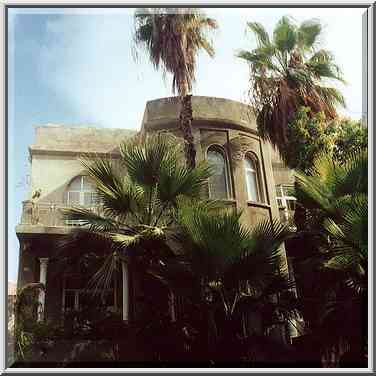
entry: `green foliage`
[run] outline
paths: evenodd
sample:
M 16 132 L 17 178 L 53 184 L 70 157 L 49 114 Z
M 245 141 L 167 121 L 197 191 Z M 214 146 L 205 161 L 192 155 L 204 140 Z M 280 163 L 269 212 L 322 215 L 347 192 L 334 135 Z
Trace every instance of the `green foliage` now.
M 150 271 L 153 275 L 161 280 L 178 294 L 186 294 L 190 299 L 193 290 L 196 304 L 200 307 L 200 312 L 206 312 L 211 334 L 218 341 L 235 338 L 242 315 L 250 311 L 261 313 L 269 309 L 274 312 L 280 309 L 282 305 L 272 303 L 271 296 L 275 294 L 280 294 L 289 290 L 293 287 L 288 278 L 286 266 L 282 249 L 282 242 L 292 235 L 289 230 L 276 221 L 265 221 L 260 223 L 251 230 L 244 228 L 239 221 L 241 214 L 213 208 L 207 209 L 206 205 L 202 206 L 196 203 L 184 203 L 180 208 L 178 221 L 181 227 L 175 238 L 182 249 L 182 255 L 180 259 L 155 268 Z M 285 305 L 286 320 L 296 307 L 284 301 Z M 217 325 L 223 334 L 218 338 Z M 213 319 L 219 315 L 223 320 Z
M 287 135 L 288 142 L 280 152 L 287 165 L 291 168 L 306 171 L 312 167 L 313 163 L 317 156 L 323 152 L 330 152 L 333 147 L 333 140 L 335 133 L 335 129 L 332 123 L 328 124 L 326 120 L 325 115 L 321 112 L 311 115 L 311 110 L 306 107 L 300 107 L 296 113 L 292 121 L 288 124 Z
M 331 154 L 333 158 L 341 161 L 345 161 L 347 157 L 357 150 L 367 148 L 367 129 L 359 122 L 344 118 L 337 118 L 333 120 L 328 120 L 323 112 L 312 114 L 312 110 L 307 107 L 300 107 L 288 125 L 287 132 L 287 141 L 285 145 L 280 148 L 280 154 L 286 163 L 290 168 L 308 172 L 312 167 L 315 161 L 321 154 L 326 153 Z
M 15 309 L 15 326 L 14 330 L 15 342 L 15 361 L 21 361 L 38 360 L 42 351 L 51 344 L 58 333 L 58 326 L 50 322 L 43 321 L 37 322 L 37 310 L 39 305 L 37 293 L 45 287 L 40 283 L 31 283 L 26 285 L 21 289 L 17 293 Z
M 296 194 L 299 204 L 308 210 L 306 231 L 300 235 L 304 247 L 300 247 L 298 280 L 303 292 L 303 301 L 307 322 L 324 350 L 338 345 L 344 341 L 353 350 L 359 351 L 364 341 L 366 322 L 366 314 L 368 283 L 368 214 L 367 183 L 368 161 L 367 149 L 355 148 L 353 152 L 342 154 L 340 158 L 333 159 L 332 154 L 323 154 L 315 160 L 312 168 L 305 173 L 299 171 L 296 175 Z
M 309 209 L 315 209 L 334 219 L 338 217 L 342 219 L 343 211 L 340 210 L 341 200 L 348 198 L 355 199 L 356 194 L 367 194 L 368 187 L 367 182 L 368 156 L 367 150 L 360 150 L 348 157 L 346 161 L 341 161 L 333 160 L 332 155 L 323 153 L 315 162 L 314 165 L 307 173 L 301 172 L 296 172 L 296 183 L 295 193 L 300 204 Z
M 339 160 L 345 160 L 351 153 L 355 152 L 359 149 L 363 149 L 367 148 L 368 142 L 368 136 L 367 129 L 360 121 L 356 121 L 346 118 L 335 121 L 335 131 L 336 131 L 334 148 L 333 153 L 335 158 Z
M 99 211 L 81 207 L 66 208 L 63 212 L 66 219 L 80 221 L 81 225 L 73 230 L 60 244 L 61 250 L 69 253 L 76 258 L 99 249 L 105 261 L 95 276 L 98 283 L 108 285 L 111 274 L 120 260 L 126 260 L 130 257 L 146 263 L 172 256 L 174 253 L 166 241 L 171 227 L 174 223 L 179 200 L 190 199 L 198 200 L 210 174 L 210 167 L 205 163 L 201 163 L 194 169 L 187 168 L 182 157 L 182 147 L 170 134 L 162 133 L 147 136 L 146 140 L 134 139 L 120 146 L 120 161 L 103 158 L 83 159 L 82 164 L 88 175 L 96 185 L 101 204 Z

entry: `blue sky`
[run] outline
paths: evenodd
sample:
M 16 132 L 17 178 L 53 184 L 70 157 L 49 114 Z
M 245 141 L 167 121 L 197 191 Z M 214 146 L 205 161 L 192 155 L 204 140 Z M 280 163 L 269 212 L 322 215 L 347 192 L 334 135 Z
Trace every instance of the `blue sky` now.
M 8 38 L 9 54 L 9 91 L 8 95 L 9 111 L 8 167 L 9 217 L 9 250 L 8 267 L 10 280 L 16 280 L 17 276 L 19 244 L 15 232 L 15 226 L 20 220 L 22 201 L 27 198 L 29 166 L 28 159 L 28 146 L 34 142 L 34 126 L 52 123 L 71 125 L 139 129 L 146 101 L 171 95 L 169 75 L 164 81 L 160 72 L 155 72 L 147 58 L 141 54 L 136 62 L 132 56 L 133 9 L 14 9 L 9 10 Z M 215 17 L 220 27 L 213 37 L 216 54 L 215 60 L 201 54 L 198 59 L 197 83 L 193 94 L 228 98 L 240 101 L 245 101 L 248 84 L 248 69 L 245 63 L 233 56 L 238 48 L 251 49 L 256 46 L 250 35 L 245 35 L 246 21 L 260 21 L 270 33 L 282 15 L 289 15 L 299 22 L 311 18 L 318 18 L 324 26 L 322 46 L 331 50 L 344 73 L 348 85 L 340 87 L 347 102 L 347 109 L 340 112 L 358 120 L 362 114 L 362 15 L 365 10 L 353 8 L 319 9 L 251 8 L 247 9 L 206 9 L 208 15 Z

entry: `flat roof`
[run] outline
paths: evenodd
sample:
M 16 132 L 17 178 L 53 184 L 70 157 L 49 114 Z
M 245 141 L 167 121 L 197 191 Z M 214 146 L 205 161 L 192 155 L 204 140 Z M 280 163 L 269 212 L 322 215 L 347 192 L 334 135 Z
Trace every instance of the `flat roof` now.
M 35 141 L 30 147 L 31 154 L 45 151 L 62 152 L 89 153 L 108 153 L 116 151 L 121 141 L 131 138 L 137 134 L 137 130 L 110 128 L 100 128 L 90 127 L 72 126 L 53 124 L 49 124 L 35 127 Z

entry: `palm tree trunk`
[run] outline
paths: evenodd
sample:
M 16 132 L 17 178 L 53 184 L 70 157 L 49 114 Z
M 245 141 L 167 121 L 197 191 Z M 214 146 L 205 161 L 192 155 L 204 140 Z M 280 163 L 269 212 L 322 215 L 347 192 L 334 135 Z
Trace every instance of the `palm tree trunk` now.
M 195 168 L 196 164 L 196 151 L 194 143 L 194 139 L 192 129 L 192 121 L 193 117 L 192 110 L 192 97 L 189 93 L 189 95 L 183 95 L 181 98 L 181 107 L 179 119 L 179 124 L 185 143 L 184 149 L 187 166 L 191 169 Z

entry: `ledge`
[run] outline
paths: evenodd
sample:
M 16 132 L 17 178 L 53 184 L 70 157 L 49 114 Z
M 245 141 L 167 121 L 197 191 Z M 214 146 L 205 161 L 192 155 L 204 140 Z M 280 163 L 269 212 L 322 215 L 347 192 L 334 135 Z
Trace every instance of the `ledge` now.
M 20 224 L 16 226 L 16 233 L 20 235 L 27 234 L 59 234 L 57 235 L 63 234 L 67 234 L 71 232 L 72 228 L 71 226 L 46 226 L 41 224 L 39 225 L 24 224 Z
M 262 208 L 267 209 L 271 209 L 271 206 L 269 204 L 256 202 L 251 201 L 247 201 L 247 206 L 259 207 Z
M 29 147 L 29 152 L 31 156 L 37 155 L 60 156 L 67 156 L 78 157 L 82 156 L 89 157 L 94 157 L 101 156 L 115 158 L 120 158 L 120 151 L 115 149 L 107 151 L 102 151 L 94 152 L 96 151 L 74 150 L 76 151 L 68 150 L 57 149 L 45 148 L 37 148 Z
M 233 199 L 217 199 L 214 201 L 217 201 L 226 205 L 235 205 L 237 204 L 237 200 Z
M 252 130 L 257 131 L 256 121 L 254 113 L 249 105 L 239 102 L 223 98 L 199 96 L 192 96 L 193 123 L 208 123 L 224 125 L 225 123 L 229 128 L 234 127 L 240 127 L 247 131 Z M 142 130 L 156 130 L 161 127 L 164 128 L 170 128 L 179 121 L 180 103 L 178 97 L 171 97 L 167 98 L 161 98 L 147 102 L 142 123 Z

